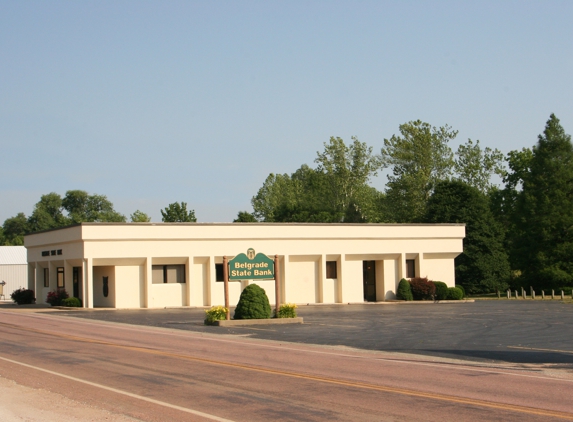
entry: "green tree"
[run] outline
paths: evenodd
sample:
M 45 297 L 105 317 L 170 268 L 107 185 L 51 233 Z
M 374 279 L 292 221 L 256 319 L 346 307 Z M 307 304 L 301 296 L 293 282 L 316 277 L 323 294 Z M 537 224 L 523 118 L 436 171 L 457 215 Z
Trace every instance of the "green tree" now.
M 12 217 L 5 220 L 3 227 L 4 244 L 11 246 L 19 246 L 24 244 L 24 235 L 30 231 L 28 221 L 24 213 L 19 213 L 14 217 Z
M 424 215 L 426 204 L 436 183 L 450 178 L 454 164 L 453 153 L 447 143 L 457 137 L 457 131 L 453 131 L 449 126 L 437 128 L 419 120 L 399 125 L 401 136 L 394 135 L 389 139 L 384 139 L 384 146 L 381 150 L 380 160 L 384 168 L 391 168 L 392 172 L 388 177 L 386 196 L 389 211 L 394 221 L 402 223 L 413 222 L 420 222 Z
M 195 222 L 197 221 L 194 210 L 187 211 L 187 203 L 183 202 L 180 203 L 177 202 L 170 204 L 163 210 L 161 210 L 162 218 L 162 222 Z
M 42 195 L 40 201 L 36 204 L 33 212 L 28 219 L 29 231 L 34 232 L 61 227 L 69 224 L 69 220 L 63 214 L 62 199 L 59 194 L 53 192 L 45 195 Z
M 474 144 L 470 138 L 466 144 L 461 144 L 458 148 L 454 165 L 454 169 L 456 174 L 456 178 L 478 189 L 483 193 L 489 193 L 494 187 L 491 181 L 491 177 L 496 174 L 502 178 L 505 174 L 503 163 L 503 154 L 497 149 L 492 149 L 488 147 L 482 150 L 479 144 L 479 140 Z
M 300 189 L 300 183 L 294 182 L 288 174 L 276 174 L 271 173 L 251 201 L 253 208 L 255 218 L 260 221 L 271 222 L 277 221 L 277 213 L 279 209 L 295 209 L 299 202 L 299 197 L 302 193 Z
M 239 211 L 236 219 L 233 220 L 233 222 L 258 222 L 258 221 L 253 214 L 246 211 Z
M 462 285 L 469 294 L 486 293 L 506 289 L 509 276 L 509 260 L 503 244 L 503 229 L 495 220 L 489 206 L 488 197 L 476 188 L 459 180 L 438 182 L 428 202 L 427 211 L 425 219 L 426 223 L 466 223 L 466 235 L 463 241 L 464 252 L 455 258 L 455 264 L 456 284 Z
M 552 114 L 546 124 L 543 134 L 539 135 L 538 142 L 533 149 L 530 161 L 524 160 L 530 169 L 522 172 L 523 187 L 517 198 L 515 214 L 516 239 L 514 243 L 512 258 L 515 268 L 521 271 L 524 284 L 540 288 L 556 288 L 566 286 L 573 286 L 573 148 L 570 135 L 566 134 L 558 119 Z
M 318 165 L 316 171 L 323 174 L 327 192 L 326 199 L 329 203 L 331 211 L 334 215 L 340 216 L 340 221 L 346 221 L 346 216 L 354 216 L 352 220 L 366 221 L 367 217 L 363 209 L 363 203 L 367 202 L 366 196 L 371 193 L 368 184 L 370 178 L 376 175 L 380 165 L 380 159 L 372 155 L 372 148 L 359 141 L 356 137 L 352 137 L 353 142 L 348 147 L 340 137 L 331 137 L 329 143 L 324 143 L 324 149 L 322 153 L 318 152 L 315 161 Z
M 63 208 L 67 211 L 70 222 L 74 224 L 84 222 L 126 222 L 125 216 L 115 211 L 112 204 L 105 195 L 89 195 L 86 191 L 78 190 L 68 190 L 62 201 Z
M 139 210 L 136 210 L 132 215 L 131 213 L 130 218 L 131 222 L 150 222 L 151 218 L 145 213 Z

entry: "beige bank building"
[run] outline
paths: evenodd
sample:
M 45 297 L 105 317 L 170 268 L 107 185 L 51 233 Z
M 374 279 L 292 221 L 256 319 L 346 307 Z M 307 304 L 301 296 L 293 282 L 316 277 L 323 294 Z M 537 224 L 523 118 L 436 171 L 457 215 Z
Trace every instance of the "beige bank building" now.
M 45 302 L 48 292 L 65 288 L 69 295 L 81 299 L 84 307 L 135 308 L 155 308 L 189 306 L 211 306 L 224 304 L 223 256 L 231 259 L 241 253 L 262 253 L 273 259 L 278 256 L 279 292 L 280 302 L 301 304 L 379 302 L 395 299 L 399 279 L 421 276 L 444 282 L 451 287 L 455 286 L 454 258 L 463 252 L 464 224 L 356 224 L 252 223 L 83 223 L 73 226 L 36 233 L 25 236 L 28 266 L 28 288 L 35 290 L 38 303 Z M 265 289 L 271 303 L 275 301 L 275 280 L 245 280 L 229 282 L 230 305 L 236 305 L 243 288 L 253 282 Z

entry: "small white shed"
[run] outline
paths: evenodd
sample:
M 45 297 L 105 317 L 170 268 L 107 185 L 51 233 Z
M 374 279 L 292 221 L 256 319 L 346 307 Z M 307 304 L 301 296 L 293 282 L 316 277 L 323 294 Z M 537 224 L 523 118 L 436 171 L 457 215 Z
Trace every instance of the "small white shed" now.
M 10 301 L 10 295 L 13 291 L 22 287 L 27 288 L 28 281 L 27 272 L 28 265 L 27 262 L 27 252 L 25 246 L 0 246 L 0 282 L 4 281 L 5 283 L 3 290 L 6 299 Z

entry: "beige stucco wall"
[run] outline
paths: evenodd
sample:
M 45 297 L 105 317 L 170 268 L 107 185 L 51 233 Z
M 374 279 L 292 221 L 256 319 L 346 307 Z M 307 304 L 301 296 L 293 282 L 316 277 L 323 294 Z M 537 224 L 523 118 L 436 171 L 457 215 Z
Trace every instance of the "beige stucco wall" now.
M 55 288 L 55 267 L 65 266 L 66 288 L 71 294 L 73 266 L 82 266 L 82 298 L 85 306 L 104 306 L 124 308 L 183 306 L 210 306 L 224 303 L 224 283 L 216 281 L 215 265 L 222 262 L 224 254 L 230 258 L 251 248 L 267 254 L 271 258 L 279 254 L 281 280 L 281 301 L 297 303 L 349 303 L 363 301 L 363 260 L 376 261 L 376 301 L 393 299 L 399 279 L 405 275 L 405 259 L 415 259 L 418 274 L 454 285 L 454 257 L 461 253 L 465 227 L 461 225 L 280 224 L 221 224 L 85 223 L 78 226 L 29 235 L 25 237 L 30 271 L 29 286 L 43 286 L 41 267 L 50 266 L 50 288 L 40 289 L 44 298 L 48 291 Z M 152 284 L 151 279 L 151 265 L 176 265 L 185 267 L 185 283 Z M 236 304 L 242 290 L 250 281 L 229 283 L 230 305 Z M 337 279 L 326 279 L 326 261 L 337 261 Z M 266 291 L 271 303 L 275 300 L 274 281 L 257 281 Z M 104 299 L 102 281 L 104 274 L 109 277 L 110 294 Z M 62 250 L 60 256 L 42 256 L 42 251 Z

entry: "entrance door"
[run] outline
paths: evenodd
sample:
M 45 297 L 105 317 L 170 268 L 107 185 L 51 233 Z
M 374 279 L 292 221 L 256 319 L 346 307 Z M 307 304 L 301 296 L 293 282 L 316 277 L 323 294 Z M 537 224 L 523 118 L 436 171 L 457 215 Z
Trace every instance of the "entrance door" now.
M 73 297 L 79 298 L 79 284 L 81 277 L 81 267 L 73 267 Z
M 370 302 L 376 301 L 376 280 L 375 261 L 363 261 L 363 271 L 364 293 L 364 300 Z

